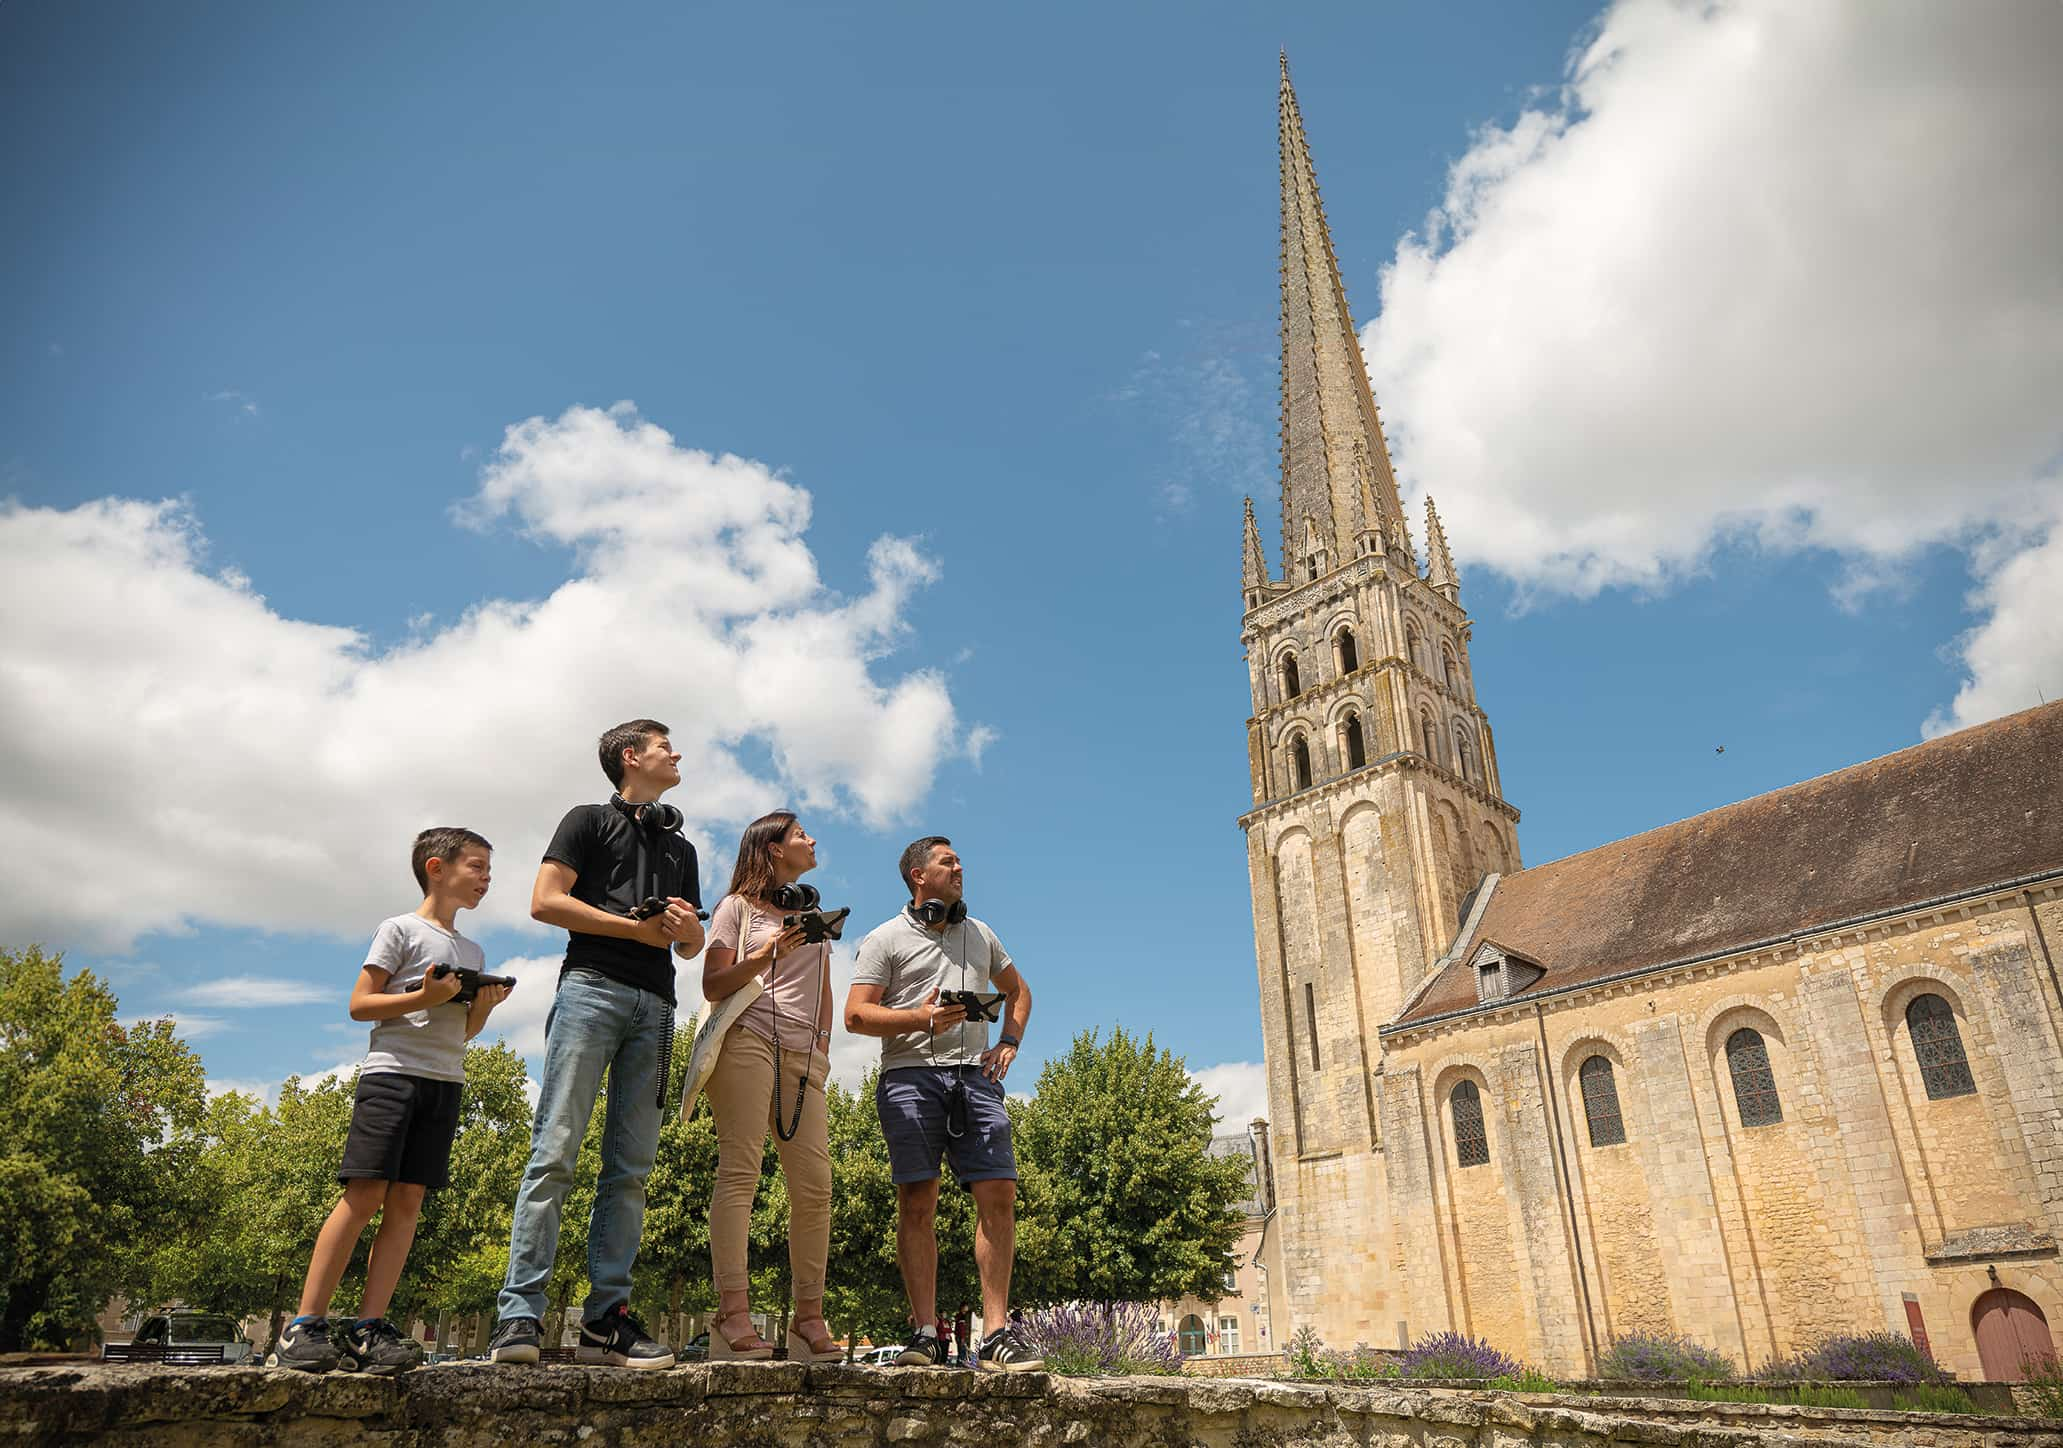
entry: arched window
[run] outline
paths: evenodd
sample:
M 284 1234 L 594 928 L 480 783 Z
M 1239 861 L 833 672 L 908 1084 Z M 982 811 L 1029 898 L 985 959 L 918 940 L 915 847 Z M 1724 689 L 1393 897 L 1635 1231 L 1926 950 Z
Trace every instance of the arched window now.
M 1476 779 L 1476 772 L 1474 759 L 1465 734 L 1458 728 L 1454 732 L 1458 772 L 1465 778 Z
M 1725 1049 L 1735 1094 L 1740 1124 L 1745 1128 L 1780 1123 L 1782 1119 L 1781 1107 L 1765 1041 L 1759 1032 L 1751 1028 L 1742 1028 L 1732 1033 L 1726 1042 Z
M 1425 757 L 1430 761 L 1436 763 L 1445 763 L 1440 750 L 1438 730 L 1429 713 L 1421 713 L 1421 724 L 1422 747 Z
M 1938 1100 L 1974 1094 L 1976 1089 L 1952 1006 L 1940 995 L 1930 993 L 1917 996 L 1906 1009 L 1906 1020 L 1928 1099 Z
M 1300 735 L 1293 740 L 1291 747 L 1291 762 L 1293 776 L 1297 790 L 1310 789 L 1312 781 L 1310 753 L 1305 739 Z
M 1460 1166 L 1468 1167 L 1488 1164 L 1489 1156 L 1479 1091 L 1473 1081 L 1463 1080 L 1453 1088 L 1450 1098 L 1457 1161 Z
M 1407 620 L 1406 628 L 1407 660 L 1413 667 L 1423 669 L 1424 663 L 1421 634 L 1415 622 Z
M 1593 1148 L 1624 1144 L 1626 1138 L 1613 1069 L 1610 1061 L 1602 1055 L 1592 1055 L 1579 1068 L 1579 1080 L 1588 1126 L 1590 1143 Z
M 1343 627 L 1336 637 L 1336 641 L 1339 669 L 1342 674 L 1353 673 L 1358 667 L 1358 653 L 1356 639 L 1351 627 Z
M 1441 651 L 1444 681 L 1449 691 L 1460 693 L 1459 673 L 1455 657 L 1451 649 L 1443 643 Z
M 1285 699 L 1293 699 L 1300 694 L 1300 677 L 1295 654 L 1284 655 L 1281 667 L 1283 689 Z
M 1358 716 L 1349 714 L 1343 728 L 1344 750 L 1348 769 L 1362 768 L 1366 762 L 1363 732 Z
M 1189 1314 L 1182 1319 L 1179 1331 L 1179 1350 L 1185 1356 L 1201 1356 L 1207 1352 L 1207 1334 L 1204 1324 L 1196 1314 Z

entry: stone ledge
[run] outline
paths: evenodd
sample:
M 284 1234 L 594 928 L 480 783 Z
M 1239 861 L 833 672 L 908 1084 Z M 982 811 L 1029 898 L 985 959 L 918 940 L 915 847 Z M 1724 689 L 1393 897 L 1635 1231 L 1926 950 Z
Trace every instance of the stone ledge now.
M 1624 1399 L 1585 1399 L 1396 1385 L 1330 1385 L 1244 1379 L 1127 1378 L 1081 1380 L 943 1370 L 726 1363 L 652 1372 L 569 1366 L 523 1368 L 451 1363 L 388 1379 L 243 1368 L 196 1369 L 135 1365 L 0 1370 L 0 1446 L 27 1448 L 104 1444 L 156 1448 L 510 1448 L 512 1444 L 574 1444 L 600 1448 L 710 1441 L 742 1448 L 857 1448 L 906 1443 L 924 1448 L 1016 1444 L 1039 1448 L 1084 1444 L 1131 1448 L 1362 1448 L 1595 1448 L 1640 1443 L 1687 1448 L 1886 1448 L 2063 1448 L 2063 1424 L 2020 1419 Z

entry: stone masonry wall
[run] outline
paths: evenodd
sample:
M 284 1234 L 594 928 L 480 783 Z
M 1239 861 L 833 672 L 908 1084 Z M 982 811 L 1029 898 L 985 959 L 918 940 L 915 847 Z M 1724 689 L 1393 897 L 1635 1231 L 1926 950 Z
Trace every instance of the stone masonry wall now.
M 717 1442 L 729 1448 L 872 1448 L 876 1445 L 1094 1445 L 1098 1448 L 1521 1448 L 1596 1448 L 1633 1442 L 1719 1448 L 1838 1448 L 1862 1444 L 1941 1448 L 2052 1448 L 2063 1443 L 2063 1426 L 2028 1421 L 1635 1400 L 1581 1402 L 1514 1395 L 1159 1378 L 1068 1381 L 1045 1376 L 767 1364 L 721 1364 L 650 1373 L 601 1368 L 502 1368 L 465 1364 L 418 1370 L 399 1379 L 242 1369 L 89 1368 L 0 1371 L 0 1442 L 31 1448 L 94 1444 L 133 1448 L 501 1448 L 513 1443 L 619 1448 Z

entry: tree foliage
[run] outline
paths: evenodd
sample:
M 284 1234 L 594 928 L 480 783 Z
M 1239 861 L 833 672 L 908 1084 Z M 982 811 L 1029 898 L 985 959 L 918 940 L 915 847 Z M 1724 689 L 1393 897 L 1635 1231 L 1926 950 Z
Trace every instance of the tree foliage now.
M 1104 1041 L 1094 1029 L 1077 1036 L 1067 1052 L 1048 1061 L 1032 1098 L 1015 1113 L 1015 1139 L 1025 1200 L 1019 1252 L 1020 1298 L 1029 1301 L 1153 1301 L 1193 1295 L 1209 1300 L 1220 1295 L 1243 1224 L 1237 1205 L 1249 1192 L 1245 1158 L 1210 1154 L 1213 1100 L 1191 1078 L 1180 1058 L 1118 1028 Z
M 88 1330 L 110 1296 L 147 1289 L 150 1242 L 163 1229 L 166 1204 L 178 1202 L 205 1096 L 202 1063 L 163 1020 L 123 1027 L 113 993 L 89 970 L 65 978 L 61 958 L 32 946 L 21 952 L 0 950 L 0 1352 L 32 1345 L 59 1345 Z

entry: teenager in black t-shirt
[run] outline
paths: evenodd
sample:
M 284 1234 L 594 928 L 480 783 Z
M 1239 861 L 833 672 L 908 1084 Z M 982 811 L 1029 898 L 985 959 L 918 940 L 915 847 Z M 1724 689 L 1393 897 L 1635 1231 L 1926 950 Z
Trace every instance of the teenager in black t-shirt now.
M 537 1362 L 547 1283 L 556 1257 L 561 1209 L 604 1075 L 610 1083 L 600 1169 L 588 1240 L 588 1293 L 577 1358 L 634 1367 L 669 1368 L 675 1357 L 628 1312 L 631 1276 L 642 1228 L 646 1179 L 654 1162 L 673 1028 L 674 956 L 691 960 L 703 946 L 696 851 L 679 833 L 681 814 L 659 799 L 681 779 L 666 725 L 645 718 L 618 725 L 599 740 L 600 764 L 617 791 L 608 804 L 578 806 L 565 816 L 546 851 L 533 892 L 532 917 L 569 930 L 568 947 L 551 1014 L 531 1154 L 514 1208 L 509 1266 L 490 1350 L 496 1362 Z M 647 901 L 657 908 L 640 920 Z

